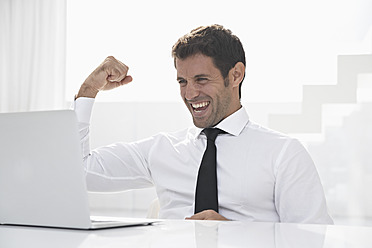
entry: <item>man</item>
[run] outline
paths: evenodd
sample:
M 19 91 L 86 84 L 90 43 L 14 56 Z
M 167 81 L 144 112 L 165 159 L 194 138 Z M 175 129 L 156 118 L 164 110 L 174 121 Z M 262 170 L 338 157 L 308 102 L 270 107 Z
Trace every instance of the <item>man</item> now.
M 296 140 L 259 126 L 249 120 L 246 111 L 240 102 L 241 86 L 245 73 L 245 54 L 240 40 L 228 30 L 219 25 L 213 25 L 195 29 L 178 40 L 172 49 L 181 95 L 192 116 L 195 127 L 169 134 L 159 134 L 144 140 L 132 143 L 119 143 L 89 151 L 89 121 L 94 99 L 99 91 L 112 89 L 131 82 L 133 78 L 128 75 L 128 67 L 113 57 L 109 57 L 85 80 L 80 89 L 75 102 L 75 109 L 79 121 L 84 160 L 86 168 L 88 189 L 92 191 L 114 191 L 155 186 L 160 206 L 159 218 L 176 218 L 222 220 L 240 220 L 331 224 L 332 220 L 328 214 L 323 190 L 315 167 L 305 148 Z M 204 156 L 208 156 L 217 161 L 212 171 L 203 172 Z M 222 130 L 220 134 L 210 139 L 210 130 Z M 212 150 L 214 149 L 214 155 L 203 155 L 205 150 Z M 206 206 L 198 207 L 202 201 L 206 201 Z

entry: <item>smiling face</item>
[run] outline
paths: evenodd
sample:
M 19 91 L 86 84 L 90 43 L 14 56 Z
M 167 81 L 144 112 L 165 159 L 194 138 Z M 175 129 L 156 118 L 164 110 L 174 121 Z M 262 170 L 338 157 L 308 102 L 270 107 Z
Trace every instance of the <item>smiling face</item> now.
M 229 73 L 226 79 L 223 78 L 221 73 L 215 66 L 211 57 L 200 54 L 196 54 L 184 59 L 176 59 L 177 79 L 180 85 L 180 92 L 183 99 L 193 118 L 194 125 L 200 128 L 212 127 L 219 123 L 222 120 L 233 113 L 241 107 L 239 97 L 238 87 L 240 82 L 237 85 L 234 81 L 233 72 Z

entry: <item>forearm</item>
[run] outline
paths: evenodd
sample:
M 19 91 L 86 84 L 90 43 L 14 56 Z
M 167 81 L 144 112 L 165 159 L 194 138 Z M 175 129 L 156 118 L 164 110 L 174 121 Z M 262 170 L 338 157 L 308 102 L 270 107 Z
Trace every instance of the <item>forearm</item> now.
M 76 94 L 76 99 L 80 97 L 95 98 L 99 91 L 86 84 L 82 84 L 77 95 Z

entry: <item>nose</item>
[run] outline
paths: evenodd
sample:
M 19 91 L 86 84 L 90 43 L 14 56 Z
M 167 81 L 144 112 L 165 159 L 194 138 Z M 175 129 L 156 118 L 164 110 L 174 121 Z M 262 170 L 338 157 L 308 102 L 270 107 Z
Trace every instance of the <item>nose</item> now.
M 188 100 L 192 100 L 197 97 L 199 96 L 199 91 L 193 82 L 189 82 L 185 87 L 185 92 L 184 97 Z

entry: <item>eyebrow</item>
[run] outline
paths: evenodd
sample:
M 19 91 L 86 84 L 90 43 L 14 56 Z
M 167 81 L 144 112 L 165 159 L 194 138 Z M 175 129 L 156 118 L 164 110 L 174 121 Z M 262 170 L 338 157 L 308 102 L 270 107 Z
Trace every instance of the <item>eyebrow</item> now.
M 194 78 L 209 77 L 211 76 L 207 74 L 198 74 L 193 77 Z M 177 77 L 177 80 L 185 79 L 183 77 Z
M 195 75 L 194 78 L 206 77 L 210 77 L 210 75 L 206 74 L 197 74 L 199 75 Z

